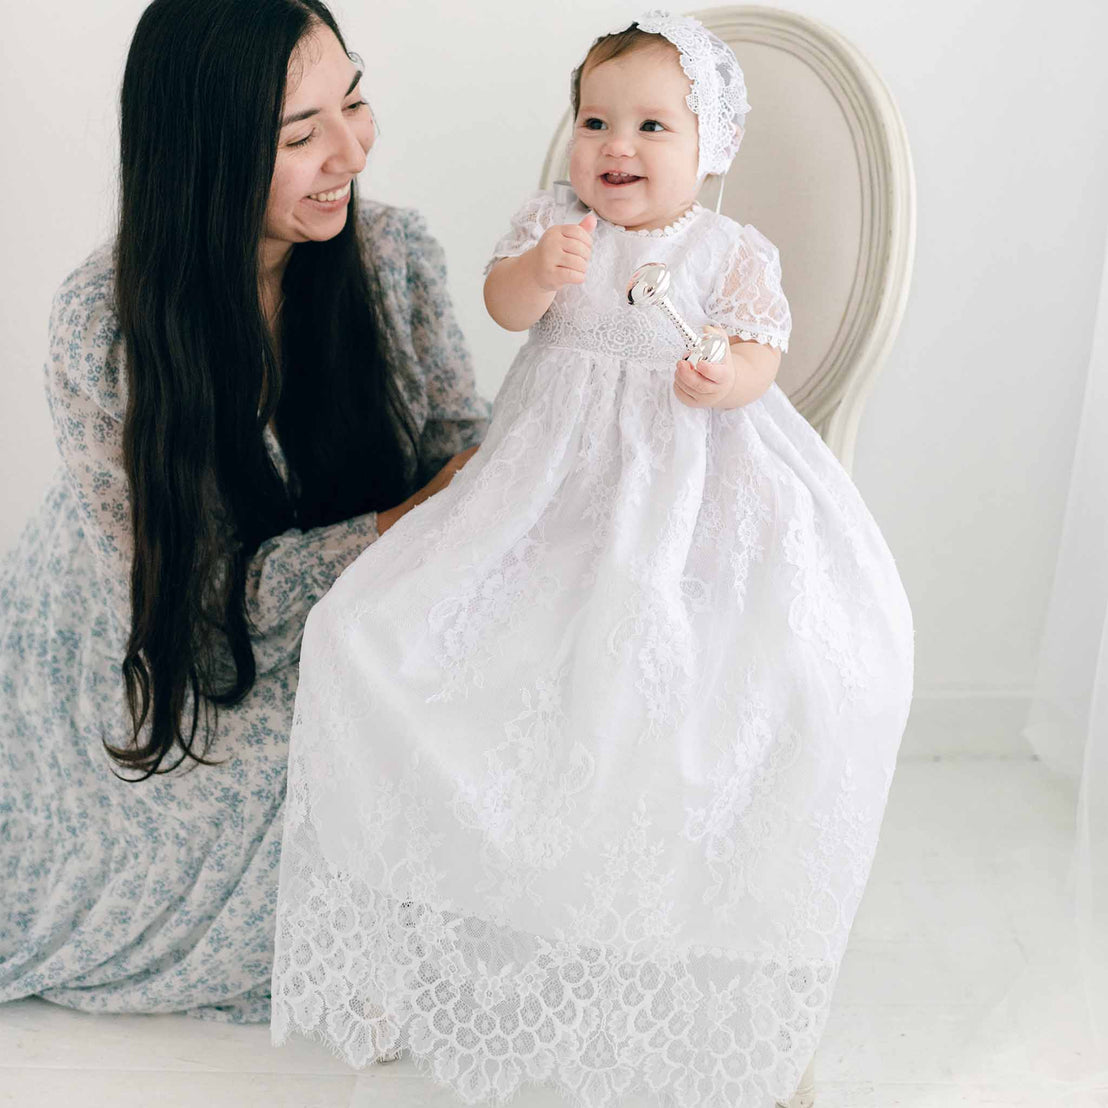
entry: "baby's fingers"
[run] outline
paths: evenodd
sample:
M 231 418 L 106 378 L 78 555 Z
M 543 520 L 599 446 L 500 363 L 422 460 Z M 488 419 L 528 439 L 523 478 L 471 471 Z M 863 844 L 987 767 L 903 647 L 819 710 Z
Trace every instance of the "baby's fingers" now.
M 686 387 L 691 389 L 697 387 L 700 383 L 700 379 L 694 366 L 687 359 L 682 359 L 677 362 L 675 377 Z
M 566 239 L 562 245 L 563 254 L 581 257 L 587 261 L 591 256 L 592 250 L 591 244 L 573 239 Z
M 564 266 L 558 266 L 556 272 L 559 280 L 565 284 L 581 284 L 586 280 L 587 274 L 584 269 L 575 269 Z
M 700 394 L 714 391 L 716 387 L 716 381 L 700 371 L 700 367 L 712 363 L 701 363 L 695 366 L 685 358 L 677 362 L 676 379 L 688 391 L 695 394 Z
M 562 228 L 563 238 L 567 241 L 577 241 L 585 244 L 591 246 L 592 240 L 592 236 L 589 232 L 578 225 L 566 225 Z
M 724 379 L 725 371 L 723 363 L 717 363 L 701 361 L 694 365 L 688 362 L 681 363 L 689 366 L 693 373 L 702 379 L 713 384 L 719 384 Z
M 556 263 L 558 266 L 584 273 L 587 269 L 588 265 L 588 258 L 567 253 L 563 253 Z

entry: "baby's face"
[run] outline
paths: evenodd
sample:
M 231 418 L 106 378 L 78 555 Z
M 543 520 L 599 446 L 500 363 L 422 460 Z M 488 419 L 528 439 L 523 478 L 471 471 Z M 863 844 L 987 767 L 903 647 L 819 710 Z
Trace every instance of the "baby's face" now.
M 686 211 L 697 195 L 698 120 L 685 101 L 691 86 L 681 67 L 676 49 L 666 43 L 637 50 L 586 69 L 581 77 L 580 100 L 570 151 L 570 181 L 579 198 L 605 220 L 632 229 L 652 229 L 666 226 Z

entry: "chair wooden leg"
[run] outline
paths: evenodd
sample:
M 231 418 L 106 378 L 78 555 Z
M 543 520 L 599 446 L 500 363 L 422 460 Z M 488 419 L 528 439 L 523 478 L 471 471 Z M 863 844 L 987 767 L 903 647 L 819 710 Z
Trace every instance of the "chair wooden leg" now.
M 803 1074 L 795 1092 L 787 1103 L 777 1102 L 777 1108 L 814 1108 L 815 1104 L 814 1057 L 813 1057 Z

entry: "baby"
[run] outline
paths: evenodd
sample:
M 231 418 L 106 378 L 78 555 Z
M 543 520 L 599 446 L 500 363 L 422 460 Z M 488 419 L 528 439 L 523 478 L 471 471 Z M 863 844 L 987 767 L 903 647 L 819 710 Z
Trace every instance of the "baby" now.
M 550 226 L 530 250 L 492 265 L 485 283 L 485 302 L 491 316 L 507 330 L 527 329 L 544 315 L 561 287 L 585 283 L 598 218 L 632 232 L 662 229 L 692 211 L 705 174 L 698 156 L 698 118 L 689 105 L 689 80 L 681 67 L 679 50 L 666 38 L 635 25 L 626 31 L 598 40 L 572 78 L 574 121 L 569 178 L 580 201 L 592 211 L 578 222 Z M 737 408 L 761 396 L 775 379 L 790 322 L 782 295 L 769 336 L 754 338 L 731 335 L 726 358 L 718 364 L 678 360 L 673 389 L 680 402 L 696 407 Z M 734 99 L 743 99 L 741 74 L 731 88 Z M 741 122 L 736 122 L 735 148 L 741 139 Z
M 706 175 L 725 173 L 741 141 L 747 106 L 742 73 L 731 50 L 696 20 L 656 12 L 595 43 L 573 77 L 572 195 L 543 189 L 522 205 L 487 268 L 485 302 L 502 327 L 531 330 L 498 392 L 486 440 L 448 486 L 405 515 L 352 564 L 308 617 L 290 755 L 273 995 L 275 1027 L 321 1034 L 356 1065 L 401 1048 L 469 1103 L 510 1098 L 522 1083 L 550 1082 L 581 1108 L 610 1108 L 637 1094 L 698 1108 L 762 1105 L 790 1098 L 815 1050 L 872 856 L 911 695 L 912 617 L 890 552 L 841 464 L 773 382 L 792 325 L 776 248 L 758 231 L 695 202 Z M 644 262 L 668 266 L 673 306 L 692 328 L 713 327 L 728 340 L 719 360 L 694 362 L 663 310 L 628 305 L 627 281 Z

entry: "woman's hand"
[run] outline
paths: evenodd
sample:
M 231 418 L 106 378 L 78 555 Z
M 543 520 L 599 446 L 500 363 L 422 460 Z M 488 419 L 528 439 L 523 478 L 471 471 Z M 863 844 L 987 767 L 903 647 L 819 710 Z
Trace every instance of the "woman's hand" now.
M 453 456 L 438 472 L 430 482 L 399 505 L 391 509 L 378 512 L 377 520 L 378 526 L 378 535 L 382 534 L 407 512 L 447 486 L 455 475 L 466 463 L 479 448 L 479 443 Z

